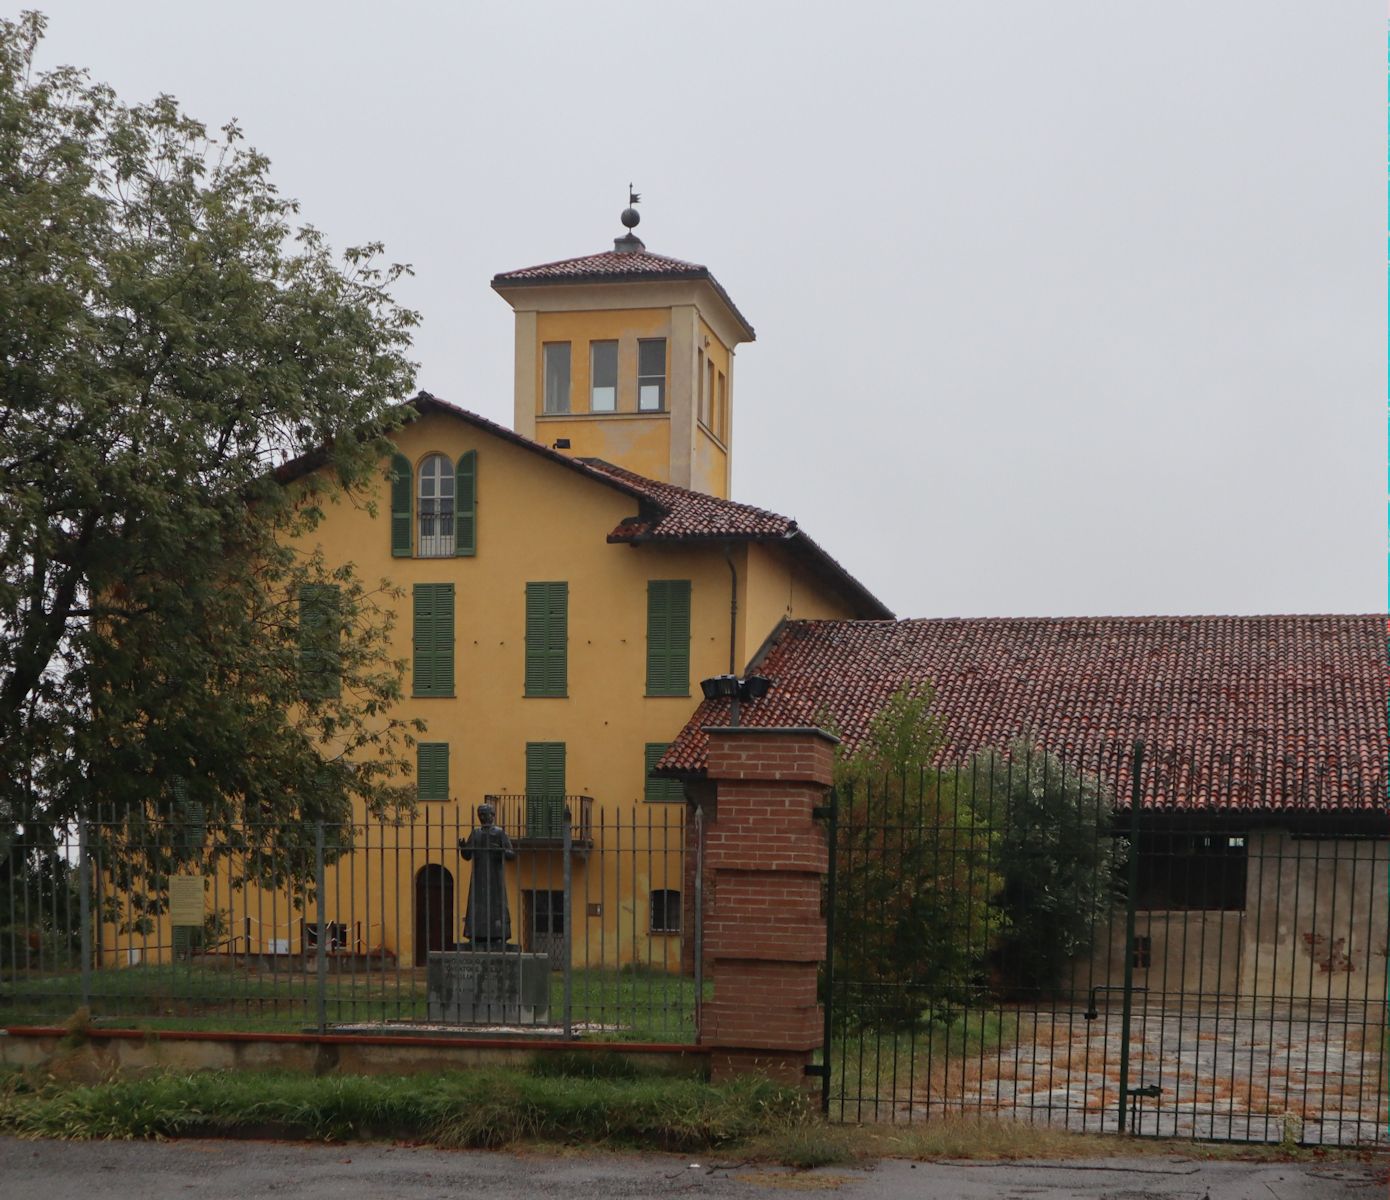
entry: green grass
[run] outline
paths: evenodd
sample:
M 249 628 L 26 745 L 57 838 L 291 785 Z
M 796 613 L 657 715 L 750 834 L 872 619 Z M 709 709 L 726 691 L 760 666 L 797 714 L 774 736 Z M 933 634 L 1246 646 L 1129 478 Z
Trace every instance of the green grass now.
M 669 1078 L 608 1078 L 480 1070 L 433 1076 L 327 1076 L 240 1073 L 160 1074 L 88 1084 L 64 1082 L 20 1072 L 0 1077 L 0 1134 L 87 1139 L 257 1135 L 322 1140 L 405 1138 L 453 1148 L 491 1148 L 532 1140 L 599 1146 L 637 1146 L 683 1152 L 714 1149 L 771 1134 L 810 1119 L 804 1096 L 756 1078 L 720 1086 Z
M 295 1032 L 315 1024 L 317 977 L 310 971 L 255 972 L 194 963 L 143 965 L 93 972 L 89 1007 L 97 1025 L 169 1030 L 223 1030 L 261 1032 Z M 665 972 L 626 970 L 574 970 L 571 1017 L 583 1036 L 615 1041 L 694 1042 L 695 981 Z M 403 968 L 400 972 L 329 974 L 327 984 L 327 1018 L 331 1025 L 425 1021 L 427 1011 L 424 971 Z M 80 973 L 69 971 L 0 978 L 0 1025 L 46 1024 L 65 1021 L 83 1002 Z M 550 980 L 550 1021 L 558 1024 L 564 1016 L 564 975 L 555 971 Z
M 889 1157 L 923 1160 L 1107 1157 L 1116 1153 L 1203 1158 L 1279 1159 L 1307 1157 L 1309 1152 L 1282 1154 L 1278 1147 L 1195 1145 L 1186 1141 L 1079 1134 L 1004 1120 L 945 1117 L 910 1126 L 824 1125 L 800 1092 L 753 1078 L 722 1086 L 637 1074 L 618 1059 L 596 1067 L 596 1058 L 547 1055 L 530 1072 L 482 1070 L 427 1076 L 310 1076 L 279 1073 L 163 1073 L 85 1083 L 0 1067 L 0 1134 L 87 1140 L 211 1136 L 254 1136 L 331 1141 L 397 1139 L 449 1148 L 497 1148 L 525 1143 L 591 1148 L 711 1152 L 802 1168 L 861 1163 Z M 1331 1151 L 1317 1157 L 1356 1157 Z

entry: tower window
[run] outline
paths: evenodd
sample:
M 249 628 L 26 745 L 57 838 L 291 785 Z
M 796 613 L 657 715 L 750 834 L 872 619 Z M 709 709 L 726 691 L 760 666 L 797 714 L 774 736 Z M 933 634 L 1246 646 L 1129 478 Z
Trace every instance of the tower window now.
M 571 349 L 570 342 L 544 344 L 544 413 L 570 413 Z
M 716 369 L 713 359 L 707 358 L 705 364 L 705 382 L 704 386 L 706 410 L 705 421 L 707 428 L 713 431 L 715 427 L 715 379 Z
M 715 404 L 715 433 L 723 440 L 727 439 L 728 414 L 726 377 L 723 372 L 719 372 L 717 378 L 717 392 Z
M 420 556 L 453 556 L 455 549 L 455 473 L 452 461 L 440 454 L 431 454 L 421 464 L 418 477 L 418 509 L 419 531 L 418 552 Z
M 703 349 L 697 350 L 696 381 L 699 388 L 698 417 L 707 427 L 711 421 L 709 410 L 710 398 L 705 386 L 705 358 Z
M 591 363 L 591 377 L 590 412 L 611 412 L 616 411 L 618 363 L 618 344 L 615 340 L 590 343 Z
M 638 406 L 640 411 L 657 412 L 664 410 L 666 371 L 666 339 L 644 339 L 638 341 Z

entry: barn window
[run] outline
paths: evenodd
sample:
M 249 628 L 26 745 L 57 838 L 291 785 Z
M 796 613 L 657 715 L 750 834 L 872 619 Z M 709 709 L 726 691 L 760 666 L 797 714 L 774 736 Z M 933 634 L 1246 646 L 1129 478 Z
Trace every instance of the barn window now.
M 1244 910 L 1246 901 L 1247 851 L 1245 835 L 1225 832 L 1145 831 L 1138 838 L 1138 875 L 1137 908 L 1148 910 Z

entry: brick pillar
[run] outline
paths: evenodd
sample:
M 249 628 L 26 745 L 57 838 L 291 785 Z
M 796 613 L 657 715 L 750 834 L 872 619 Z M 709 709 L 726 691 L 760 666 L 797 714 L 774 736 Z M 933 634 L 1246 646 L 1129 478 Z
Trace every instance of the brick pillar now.
M 822 1012 L 817 1000 L 817 972 L 825 951 L 825 924 L 821 911 L 821 884 L 828 865 L 826 833 L 811 811 L 824 803 L 832 778 L 834 737 L 816 728 L 710 728 L 706 772 L 715 789 L 714 802 L 706 807 L 703 951 L 714 984 L 713 999 L 703 1005 L 701 1043 L 711 1048 L 712 1077 L 717 1080 L 753 1070 L 789 1082 L 804 1082 L 804 1068 L 823 1038 Z

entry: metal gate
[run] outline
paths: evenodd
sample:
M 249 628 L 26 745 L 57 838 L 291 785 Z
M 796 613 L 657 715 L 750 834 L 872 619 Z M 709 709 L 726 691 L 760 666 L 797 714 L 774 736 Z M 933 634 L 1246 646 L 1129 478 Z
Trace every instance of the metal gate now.
M 1324 771 L 1292 780 L 1255 759 L 1213 764 L 1184 753 L 1146 760 L 1141 745 L 1103 747 L 1077 762 L 1022 744 L 928 772 L 840 783 L 827 810 L 831 849 L 826 901 L 824 1108 L 835 1120 L 903 1122 L 942 1116 L 987 1116 L 1090 1132 L 1111 1131 L 1223 1141 L 1350 1145 L 1383 1140 L 1386 1126 L 1387 881 L 1390 828 L 1382 803 L 1355 811 L 1333 808 L 1348 781 Z

